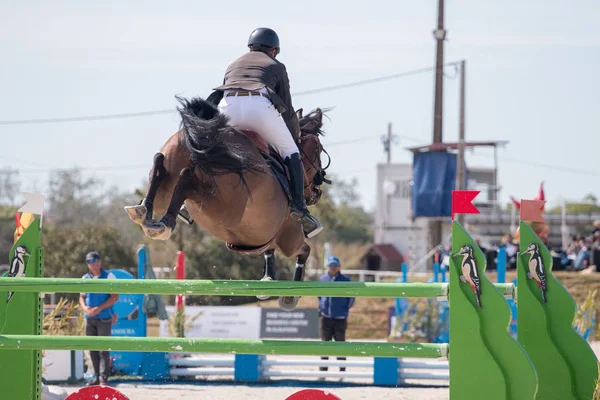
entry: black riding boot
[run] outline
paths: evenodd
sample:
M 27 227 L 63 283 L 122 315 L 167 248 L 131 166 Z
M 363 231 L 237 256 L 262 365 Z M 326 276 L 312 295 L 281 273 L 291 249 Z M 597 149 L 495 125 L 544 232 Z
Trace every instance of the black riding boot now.
M 293 154 L 285 160 L 285 161 L 290 173 L 291 183 L 291 193 L 292 197 L 291 208 L 291 216 L 301 222 L 306 237 L 311 238 L 315 236 L 324 228 L 318 219 L 311 215 L 306 206 L 304 195 L 304 173 L 302 163 L 298 152 Z

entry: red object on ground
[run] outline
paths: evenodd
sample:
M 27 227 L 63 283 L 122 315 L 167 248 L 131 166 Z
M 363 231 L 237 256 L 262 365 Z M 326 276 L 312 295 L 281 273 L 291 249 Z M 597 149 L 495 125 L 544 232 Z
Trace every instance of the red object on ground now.
M 305 389 L 300 391 L 293 394 L 284 400 L 343 400 L 330 392 L 324 390 L 310 389 Z
M 176 274 L 176 279 L 181 280 L 185 280 L 185 253 L 182 251 L 177 251 Z M 183 306 L 184 302 L 184 296 L 180 294 L 176 296 L 176 306 L 178 310 Z
M 117 390 L 109 386 L 89 386 L 78 390 L 67 397 L 66 400 L 130 400 L 129 398 Z

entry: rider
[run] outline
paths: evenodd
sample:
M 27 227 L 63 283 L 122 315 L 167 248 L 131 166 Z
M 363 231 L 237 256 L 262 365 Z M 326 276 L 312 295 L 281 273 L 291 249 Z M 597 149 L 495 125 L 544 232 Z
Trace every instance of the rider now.
M 285 65 L 275 59 L 280 51 L 279 37 L 272 29 L 260 27 L 254 30 L 250 35 L 248 42 L 249 51 L 236 60 L 227 68 L 223 82 L 207 100 L 215 102 L 220 98 L 218 105 L 219 110 L 228 116 L 231 124 L 245 130 L 251 130 L 257 133 L 277 151 L 289 169 L 291 181 L 291 215 L 302 223 L 305 235 L 310 238 L 318 234 L 324 228 L 319 220 L 310 214 L 305 203 L 304 192 L 304 171 L 296 141 L 300 136 L 299 122 L 292 104 L 289 81 Z

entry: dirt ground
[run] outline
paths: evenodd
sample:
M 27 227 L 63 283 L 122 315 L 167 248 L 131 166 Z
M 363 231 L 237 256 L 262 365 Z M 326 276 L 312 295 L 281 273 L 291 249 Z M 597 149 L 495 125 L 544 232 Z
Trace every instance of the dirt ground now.
M 308 388 L 321 389 L 326 390 L 344 400 L 367 400 L 378 399 L 385 400 L 389 399 L 400 400 L 416 399 L 414 400 L 449 400 L 448 386 L 432 387 L 389 388 L 365 386 L 353 384 L 330 384 L 326 383 L 318 384 L 308 384 L 297 381 L 293 383 L 289 381 L 281 384 L 253 385 L 229 385 L 214 383 L 173 384 L 160 385 L 156 384 L 143 384 L 121 383 L 112 385 L 132 400 L 195 400 L 199 399 L 222 400 L 246 399 L 251 400 L 284 400 L 295 392 Z M 69 394 L 75 391 L 79 388 L 71 387 L 64 387 Z

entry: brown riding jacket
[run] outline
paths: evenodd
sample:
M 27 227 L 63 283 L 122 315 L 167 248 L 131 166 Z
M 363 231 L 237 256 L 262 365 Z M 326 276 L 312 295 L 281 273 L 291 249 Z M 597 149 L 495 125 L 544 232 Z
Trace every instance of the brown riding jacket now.
M 293 137 L 298 141 L 299 133 L 299 122 L 292 104 L 289 80 L 285 65 L 267 54 L 259 51 L 250 51 L 240 57 L 227 67 L 223 83 L 224 84 L 213 89 L 218 91 L 231 90 L 246 90 L 251 91 L 266 88 L 269 93 L 271 101 L 281 115 Z

